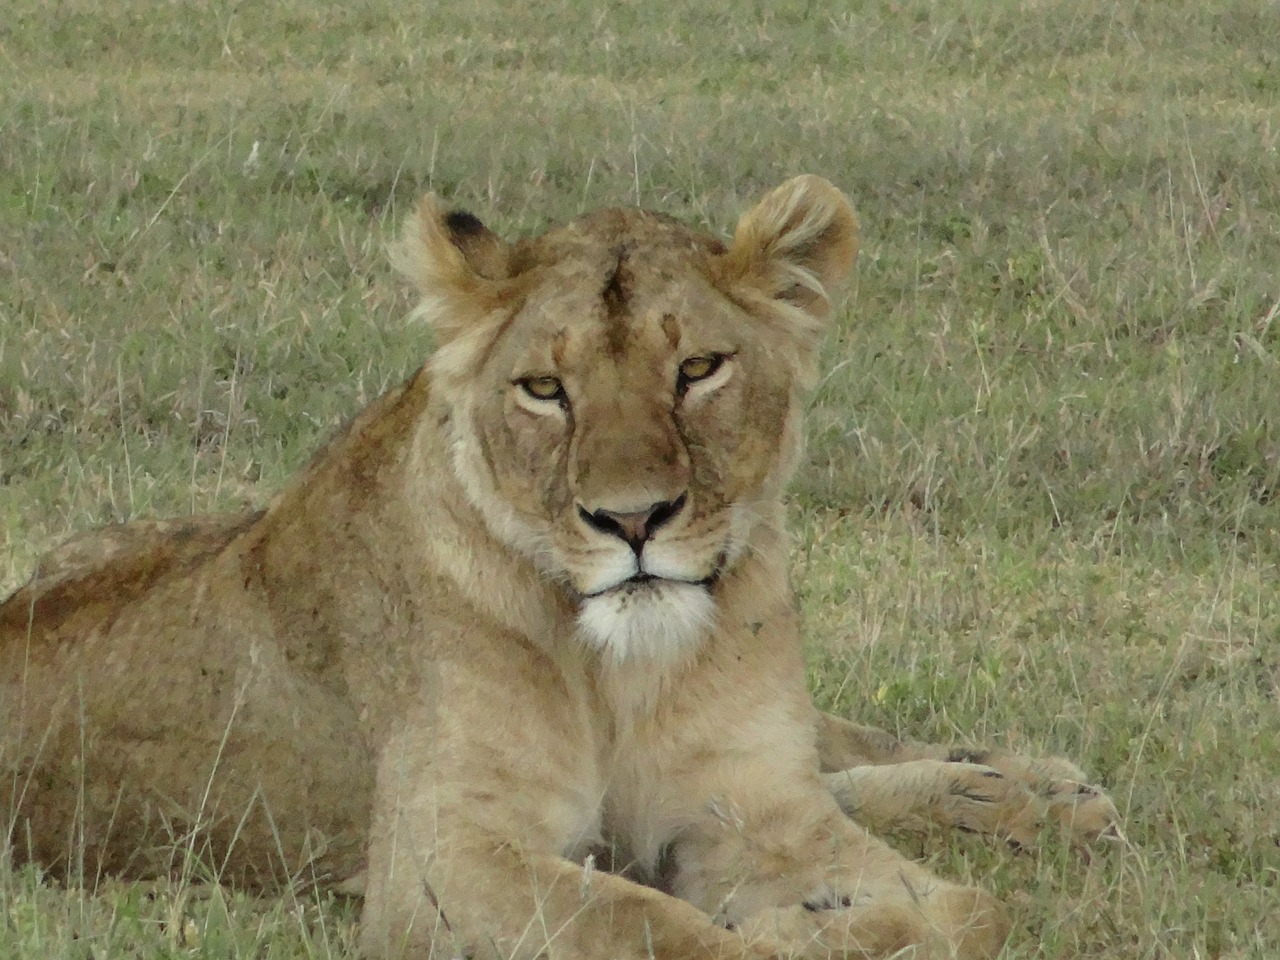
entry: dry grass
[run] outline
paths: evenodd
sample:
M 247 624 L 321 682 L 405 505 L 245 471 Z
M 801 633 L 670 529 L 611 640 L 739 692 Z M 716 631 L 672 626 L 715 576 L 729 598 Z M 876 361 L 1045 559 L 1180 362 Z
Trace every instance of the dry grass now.
M 1276 596 L 1280 467 L 1280 63 L 1275 2 L 904 0 L 840 12 L 812 3 L 589 6 L 580 2 L 457 5 L 454 11 L 374 0 L 354 4 L 9 0 L 0 34 L 0 590 L 18 584 L 40 552 L 72 530 L 109 520 L 216 509 L 264 498 L 342 418 L 420 362 L 429 348 L 381 254 L 386 235 L 416 191 L 433 187 L 510 233 L 596 205 L 637 201 L 723 230 L 758 191 L 796 171 L 821 172 L 848 189 L 862 213 L 866 242 L 856 292 L 828 347 L 826 377 L 812 404 L 810 460 L 796 486 L 797 567 L 820 701 L 922 737 L 970 737 L 1075 756 L 1108 783 L 1126 813 L 1128 840 L 1084 863 L 1052 845 L 1041 858 L 1016 857 L 978 842 L 911 844 L 949 872 L 976 877 L 1019 907 L 1012 957 L 1269 958 L 1280 943 L 1280 604 Z M 0 882 L 0 953 L 27 957 L 348 956 L 350 909 L 125 887 L 63 892 L 18 873 Z

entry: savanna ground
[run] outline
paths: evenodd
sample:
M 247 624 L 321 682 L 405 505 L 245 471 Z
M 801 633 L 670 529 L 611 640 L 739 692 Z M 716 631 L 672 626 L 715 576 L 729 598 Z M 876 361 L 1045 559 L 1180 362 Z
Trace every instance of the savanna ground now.
M 1280 506 L 1280 6 L 1273 0 L 905 0 L 841 5 L 794 2 L 460 4 L 95 0 L 5 0 L 0 50 L 0 593 L 19 584 L 39 553 L 73 531 L 109 521 L 260 503 L 344 417 L 418 365 L 431 347 L 382 249 L 416 192 L 433 188 L 511 235 L 601 204 L 642 203 L 724 231 L 759 192 L 797 171 L 821 172 L 849 191 L 861 213 L 866 243 L 851 297 L 828 343 L 824 379 L 812 402 L 809 456 L 794 489 L 795 567 L 820 703 L 920 738 L 965 738 L 1073 756 L 1110 788 L 1125 816 L 1125 838 L 1083 860 L 1050 837 L 1035 858 L 966 838 L 900 838 L 907 849 L 999 892 L 1018 916 L 1009 958 L 1271 958 L 1280 950 Z M 355 908 L 314 895 L 265 901 L 186 882 L 128 886 L 91 875 L 69 890 L 0 867 L 0 956 L 89 958 L 350 957 Z

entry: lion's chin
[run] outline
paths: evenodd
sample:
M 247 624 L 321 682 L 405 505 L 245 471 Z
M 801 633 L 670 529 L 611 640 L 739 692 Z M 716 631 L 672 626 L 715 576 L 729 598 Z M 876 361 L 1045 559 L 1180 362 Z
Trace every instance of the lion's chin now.
M 585 598 L 582 602 L 578 618 L 578 633 L 584 642 L 597 649 L 617 663 L 638 660 L 668 662 L 681 659 L 696 648 L 710 631 L 715 619 L 715 603 L 709 589 L 702 584 L 650 578 L 643 582 L 627 582 L 610 591 Z

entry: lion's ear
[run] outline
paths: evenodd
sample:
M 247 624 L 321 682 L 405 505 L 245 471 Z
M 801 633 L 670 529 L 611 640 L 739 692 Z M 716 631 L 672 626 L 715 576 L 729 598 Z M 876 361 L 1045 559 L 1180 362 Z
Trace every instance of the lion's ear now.
M 461 320 L 474 310 L 487 311 L 499 303 L 511 272 L 511 246 L 471 214 L 463 211 L 444 212 L 434 194 L 427 194 L 421 198 L 414 214 L 406 221 L 400 239 L 390 247 L 391 262 L 414 283 L 423 298 L 423 311 L 441 334 L 450 335 L 451 320 Z
M 784 301 L 817 318 L 825 317 L 830 308 L 830 290 L 848 274 L 856 258 L 859 244 L 857 218 L 846 196 L 828 181 L 813 174 L 795 177 L 776 188 L 740 219 L 731 247 L 721 261 L 725 279 L 736 286 L 745 284 L 769 298 Z

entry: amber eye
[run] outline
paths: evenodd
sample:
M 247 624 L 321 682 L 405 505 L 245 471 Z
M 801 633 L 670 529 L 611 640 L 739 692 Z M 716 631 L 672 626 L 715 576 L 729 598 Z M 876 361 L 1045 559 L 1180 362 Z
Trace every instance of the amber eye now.
M 689 385 L 708 378 L 720 369 L 725 359 L 725 355 L 713 354 L 711 355 L 691 357 L 682 362 L 679 369 L 678 388 L 682 393 Z
M 536 400 L 543 401 L 562 401 L 565 397 L 565 392 L 561 381 L 557 378 L 549 376 L 532 377 L 524 378 L 517 382 L 527 395 Z

